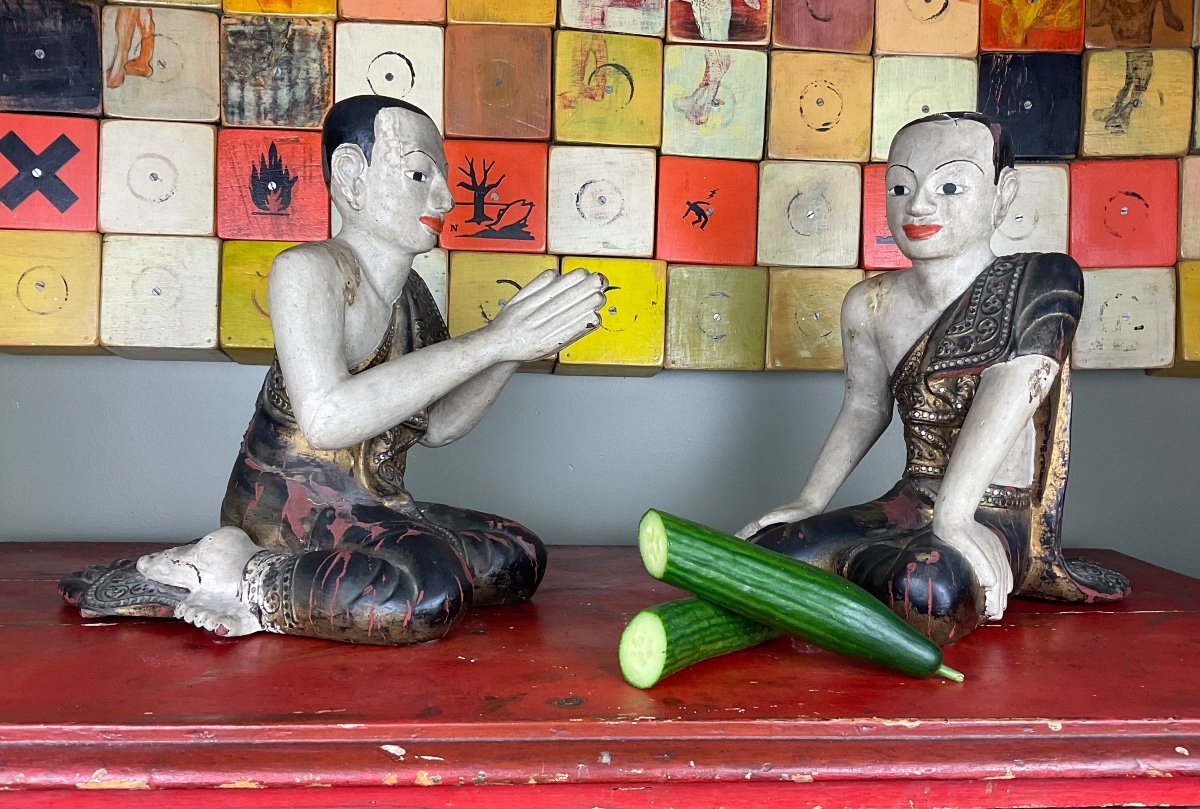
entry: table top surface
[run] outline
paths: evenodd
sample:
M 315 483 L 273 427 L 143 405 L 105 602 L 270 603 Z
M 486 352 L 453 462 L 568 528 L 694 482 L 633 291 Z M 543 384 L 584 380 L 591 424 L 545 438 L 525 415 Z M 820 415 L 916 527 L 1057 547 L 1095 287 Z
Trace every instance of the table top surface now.
M 54 585 L 62 574 L 91 564 L 150 551 L 156 546 L 102 543 L 0 543 L 0 783 L 53 787 L 56 778 L 89 777 L 92 751 L 102 750 L 106 773 L 153 780 L 152 785 L 216 785 L 253 766 L 257 783 L 296 783 L 296 764 L 283 761 L 305 747 L 321 753 L 303 766 L 330 784 L 409 783 L 641 782 L 648 779 L 789 780 L 937 777 L 1000 779 L 1022 777 L 1200 777 L 1200 581 L 1108 551 L 1085 554 L 1130 576 L 1135 594 L 1113 605 L 1064 605 L 1014 598 L 1006 616 L 944 650 L 946 662 L 967 675 L 964 683 L 906 677 L 786 638 L 694 666 L 645 691 L 626 685 L 620 676 L 615 648 L 626 621 L 639 609 L 681 594 L 649 578 L 631 547 L 552 547 L 547 579 L 531 604 L 474 611 L 448 639 L 411 648 L 362 647 L 268 634 L 225 640 L 177 621 L 83 619 L 60 601 Z M 77 771 L 65 775 L 37 765 L 39 745 L 69 742 Z M 241 764 L 196 763 L 195 747 L 235 753 Z M 151 747 L 158 764 L 156 776 L 135 775 Z M 192 750 L 185 776 L 172 756 L 179 742 Z

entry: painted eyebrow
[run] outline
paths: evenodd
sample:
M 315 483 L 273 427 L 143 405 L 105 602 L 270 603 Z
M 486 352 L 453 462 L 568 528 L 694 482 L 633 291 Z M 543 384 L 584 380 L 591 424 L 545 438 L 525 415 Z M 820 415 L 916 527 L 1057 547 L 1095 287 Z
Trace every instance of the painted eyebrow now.
M 935 171 L 945 166 L 960 162 L 965 162 L 979 170 L 986 178 L 987 173 L 977 164 L 970 160 L 966 159 L 956 159 L 941 164 L 935 167 Z
M 429 159 L 434 165 L 438 165 L 437 161 L 430 155 L 424 151 L 420 149 L 412 149 L 408 151 L 401 154 L 402 159 L 412 154 L 419 154 L 423 155 Z
M 906 169 L 915 175 L 916 171 L 904 164 L 900 164 L 892 164 L 887 168 L 901 168 Z

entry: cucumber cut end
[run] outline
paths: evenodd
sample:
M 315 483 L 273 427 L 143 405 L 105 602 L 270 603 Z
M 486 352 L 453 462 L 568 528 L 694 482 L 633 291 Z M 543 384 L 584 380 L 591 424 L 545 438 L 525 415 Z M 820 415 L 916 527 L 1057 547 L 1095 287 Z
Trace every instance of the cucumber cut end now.
M 655 614 L 648 612 L 640 612 L 629 622 L 621 636 L 618 651 L 619 664 L 623 676 L 629 684 L 644 689 L 653 686 L 665 676 L 667 638 L 662 620 Z
M 657 579 L 661 579 L 664 574 L 667 563 L 667 547 L 668 543 L 667 534 L 661 514 L 654 509 L 650 509 L 643 516 L 639 524 L 638 539 L 639 551 L 645 567 L 649 574 Z
M 963 674 L 952 668 L 944 664 L 941 664 L 934 673 L 954 682 L 963 682 L 965 678 Z

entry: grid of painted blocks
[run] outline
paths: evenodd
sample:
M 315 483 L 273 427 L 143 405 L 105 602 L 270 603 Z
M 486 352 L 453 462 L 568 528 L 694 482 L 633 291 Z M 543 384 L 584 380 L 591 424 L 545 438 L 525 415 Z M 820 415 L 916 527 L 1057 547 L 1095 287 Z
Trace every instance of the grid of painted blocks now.
M 997 253 L 1067 250 L 1086 268 L 1087 301 L 1073 360 L 1078 367 L 1164 369 L 1193 374 L 1200 366 L 1200 156 L 1186 156 L 1196 142 L 1196 9 L 1176 0 L 1125 3 L 1067 0 L 532 0 L 229 0 L 184 0 L 106 5 L 68 0 L 10 0 L 0 12 L 0 318 L 0 351 L 109 352 L 137 358 L 269 360 L 272 345 L 265 289 L 272 258 L 291 243 L 324 238 L 337 228 L 321 178 L 319 124 L 332 101 L 364 92 L 402 97 L 427 110 L 444 131 L 456 204 L 438 248 L 417 261 L 456 334 L 480 327 L 528 280 L 544 269 L 599 269 L 612 280 L 603 328 L 558 356 L 559 372 L 651 374 L 660 368 L 839 369 L 839 307 L 847 289 L 867 273 L 906 267 L 884 222 L 882 166 L 891 137 L 905 121 L 939 110 L 978 109 L 1010 125 L 1021 167 L 1021 191 L 993 246 Z

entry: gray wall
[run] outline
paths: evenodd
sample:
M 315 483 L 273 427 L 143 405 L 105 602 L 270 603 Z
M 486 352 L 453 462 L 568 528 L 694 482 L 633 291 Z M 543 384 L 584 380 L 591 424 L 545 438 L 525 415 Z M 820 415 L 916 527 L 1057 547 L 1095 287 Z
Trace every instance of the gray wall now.
M 797 494 L 841 402 L 841 376 L 833 373 L 730 373 L 666 372 L 652 379 L 588 378 L 518 375 L 481 426 L 454 446 L 410 452 L 408 483 L 418 496 L 508 514 L 529 524 L 550 543 L 630 543 L 641 511 L 652 505 L 729 530 Z M 226 363 L 154 363 L 106 357 L 0 357 L 0 540 L 175 540 L 197 536 L 215 527 L 220 497 L 265 370 Z M 1112 548 L 1200 576 L 1198 476 L 1200 380 L 1149 378 L 1138 372 L 1081 372 L 1076 375 L 1075 431 L 1065 534 L 1066 545 Z M 840 492 L 834 505 L 866 500 L 889 488 L 903 464 L 897 421 Z

